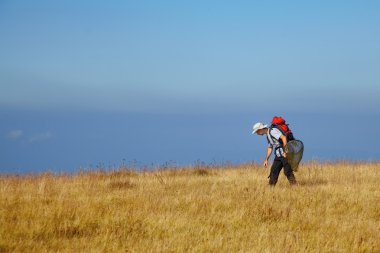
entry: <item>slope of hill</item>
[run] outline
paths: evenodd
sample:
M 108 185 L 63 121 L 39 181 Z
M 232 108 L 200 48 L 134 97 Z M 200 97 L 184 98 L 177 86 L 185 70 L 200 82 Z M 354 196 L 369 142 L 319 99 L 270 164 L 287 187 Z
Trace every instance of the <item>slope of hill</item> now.
M 254 165 L 215 168 L 203 167 L 170 169 L 147 172 L 136 172 L 126 169 L 109 172 L 85 172 L 72 175 L 0 176 L 0 252 L 151 252 L 359 252 L 380 252 L 380 163 L 317 163 L 304 163 L 296 174 L 299 185 L 291 188 L 282 172 L 276 187 L 268 187 L 267 182 L 268 171 Z

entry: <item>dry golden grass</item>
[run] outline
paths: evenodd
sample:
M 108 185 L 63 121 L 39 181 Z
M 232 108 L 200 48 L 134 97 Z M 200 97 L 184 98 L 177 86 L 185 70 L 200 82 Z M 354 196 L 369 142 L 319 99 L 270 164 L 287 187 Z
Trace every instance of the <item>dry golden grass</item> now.
M 334 163 L 328 164 L 309 163 L 303 164 L 296 175 L 300 185 L 290 187 L 282 172 L 275 188 L 267 186 L 268 171 L 253 165 L 218 168 L 193 168 L 136 173 L 124 169 L 112 172 L 87 172 L 69 176 L 46 174 L 35 176 L 0 176 L 0 252 L 278 252 L 380 252 L 380 163 Z

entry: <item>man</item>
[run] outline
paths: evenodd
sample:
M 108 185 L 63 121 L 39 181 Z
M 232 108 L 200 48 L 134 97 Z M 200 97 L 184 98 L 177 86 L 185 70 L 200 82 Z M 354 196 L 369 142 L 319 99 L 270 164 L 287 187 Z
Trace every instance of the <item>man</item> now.
M 275 151 L 275 158 L 273 163 L 271 169 L 269 177 L 269 184 L 273 186 L 277 183 L 280 171 L 284 167 L 284 172 L 290 184 L 296 184 L 296 180 L 291 167 L 287 160 L 286 155 L 286 151 L 287 139 L 285 135 L 281 131 L 275 127 L 268 128 L 268 126 L 263 124 L 259 122 L 254 125 L 252 134 L 266 135 L 269 144 L 268 147 L 266 157 L 264 163 L 264 167 L 267 167 L 268 164 L 268 160 L 271 155 L 273 148 Z

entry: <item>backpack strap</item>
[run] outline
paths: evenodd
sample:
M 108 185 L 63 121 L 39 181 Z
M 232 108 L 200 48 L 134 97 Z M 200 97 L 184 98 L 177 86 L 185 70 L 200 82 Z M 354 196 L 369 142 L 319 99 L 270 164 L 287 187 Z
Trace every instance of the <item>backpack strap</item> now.
M 273 146 L 274 144 L 272 137 L 273 137 L 270 132 L 271 132 L 272 128 L 272 127 L 271 125 L 268 129 L 267 138 L 271 145 Z
M 273 127 L 279 130 L 282 134 L 286 136 L 286 133 L 280 128 L 282 127 L 280 127 L 276 124 L 272 124 L 271 127 L 272 129 Z
M 276 124 L 272 124 L 271 127 L 271 128 L 275 127 L 277 129 L 286 137 L 287 141 L 295 140 L 293 133 L 289 128 L 288 126 L 289 131 L 287 132 L 286 132 L 280 127 Z M 286 124 L 287 126 L 289 125 L 287 124 Z
M 275 155 L 278 157 L 281 157 L 284 150 L 284 148 L 282 143 L 279 139 L 278 143 L 279 141 L 280 146 L 274 148 Z M 270 134 L 272 133 L 270 133 L 273 128 L 273 126 L 270 126 L 268 129 L 267 138 L 270 143 L 272 146 L 273 148 L 274 144 L 273 139 L 271 139 L 275 137 Z
M 273 128 L 274 128 L 278 129 L 287 139 L 287 136 L 282 129 L 275 124 L 273 124 L 269 127 L 268 132 L 269 136 L 268 138 L 270 142 L 273 145 L 274 144 L 273 141 L 271 137 L 273 137 L 273 138 L 275 137 L 270 134 L 272 133 L 270 133 Z M 283 143 L 282 142 L 281 138 L 277 141 L 281 144 L 280 145 L 277 149 L 284 147 Z

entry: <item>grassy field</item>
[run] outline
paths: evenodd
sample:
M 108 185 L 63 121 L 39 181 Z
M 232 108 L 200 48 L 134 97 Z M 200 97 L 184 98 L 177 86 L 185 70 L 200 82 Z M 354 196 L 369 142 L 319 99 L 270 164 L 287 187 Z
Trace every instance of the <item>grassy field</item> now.
M 254 165 L 213 168 L 201 167 L 158 170 L 151 172 L 135 172 L 125 169 L 109 172 L 86 172 L 70 175 L 0 176 L 0 252 L 380 252 L 380 163 L 314 163 L 310 162 L 302 165 L 296 174 L 299 184 L 291 188 L 282 172 L 276 187 L 268 187 L 267 182 L 268 170 Z

